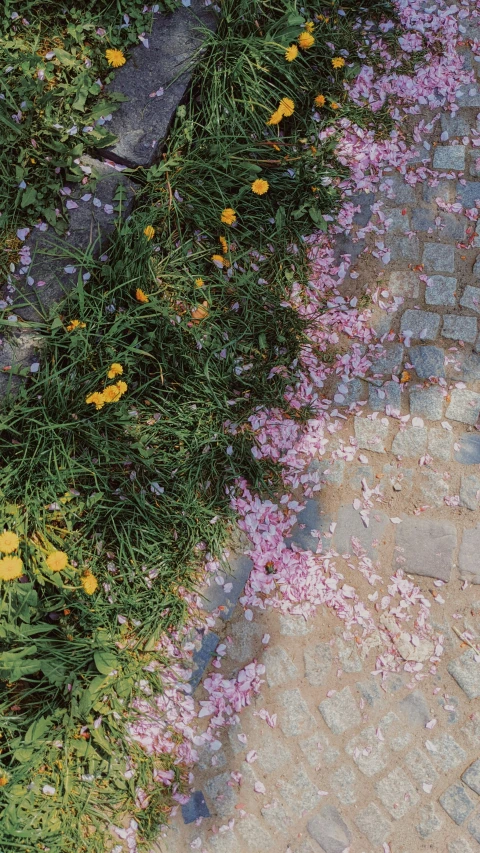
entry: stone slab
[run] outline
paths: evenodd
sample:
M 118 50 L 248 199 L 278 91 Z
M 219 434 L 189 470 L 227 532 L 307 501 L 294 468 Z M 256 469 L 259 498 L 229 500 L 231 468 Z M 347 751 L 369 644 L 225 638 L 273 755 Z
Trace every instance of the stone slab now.
M 370 558 L 374 558 L 377 553 L 377 547 L 373 544 L 376 539 L 381 541 L 389 524 L 388 517 L 382 512 L 376 509 L 371 511 L 369 527 L 365 526 L 359 513 L 350 504 L 339 508 L 337 519 L 337 523 L 332 540 L 332 547 L 341 554 L 352 553 L 352 537 L 358 540 Z
M 183 819 L 185 824 L 190 824 L 200 818 L 205 818 L 210 816 L 210 812 L 207 805 L 203 793 L 198 790 L 192 793 L 187 803 L 182 804 L 181 809 Z
M 368 400 L 370 409 L 374 411 L 380 411 L 385 412 L 388 406 L 392 410 L 399 412 L 401 407 L 401 386 L 398 382 L 390 381 L 384 383 L 380 388 L 373 385 L 369 385 L 369 393 Z
M 437 146 L 434 153 L 433 162 L 433 168 L 440 170 L 459 170 L 463 171 L 465 168 L 465 160 L 466 148 L 462 145 L 452 145 L 448 146 Z
M 459 552 L 459 569 L 462 580 L 466 580 L 474 584 L 480 584 L 480 524 L 476 528 L 464 529 Z
M 230 618 L 241 595 L 253 567 L 253 561 L 241 551 L 249 545 L 246 537 L 242 536 L 230 545 L 230 551 L 225 564 L 225 584 L 217 584 L 213 578 L 209 586 L 204 587 L 200 592 L 203 598 L 203 607 L 208 613 L 218 608 L 220 617 L 224 622 Z M 226 583 L 232 586 L 227 586 L 228 592 L 224 591 Z M 224 573 L 220 570 L 219 575 Z
M 385 442 L 388 436 L 389 430 L 389 424 L 383 422 L 381 418 L 373 419 L 355 417 L 354 423 L 355 435 L 360 449 L 364 449 L 379 453 L 385 453 Z
M 469 285 L 467 285 L 462 296 L 460 300 L 460 305 L 480 313 L 480 287 L 476 287 Z
M 477 760 L 471 764 L 463 774 L 461 778 L 463 782 L 471 788 L 475 793 L 480 795 L 480 759 Z
M 475 660 L 476 654 L 472 649 L 468 649 L 465 653 L 458 658 L 450 662 L 447 667 L 450 674 L 465 693 L 469 699 L 475 699 L 480 697 L 480 664 Z
M 420 244 L 417 237 L 404 237 L 395 235 L 389 236 L 387 235 L 385 241 L 386 246 L 390 249 L 391 260 L 395 262 L 414 263 L 418 261 L 420 257 Z
M 417 804 L 419 800 L 419 796 L 416 791 L 405 772 L 401 767 L 397 767 L 375 785 L 377 794 L 382 803 L 393 818 L 396 820 L 402 819 L 410 809 Z
M 307 827 L 309 833 L 319 845 L 322 850 L 326 853 L 342 853 L 349 848 L 352 840 L 351 833 L 337 809 L 332 806 L 325 806 L 317 815 L 308 822 Z
M 420 284 L 418 276 L 414 272 L 407 270 L 393 271 L 390 275 L 388 287 L 393 296 L 399 296 L 405 298 L 418 298 L 420 293 Z
M 433 377 L 440 378 L 444 378 L 445 374 L 445 355 L 444 350 L 439 347 L 428 345 L 423 346 L 412 346 L 408 351 L 408 358 L 412 364 L 419 378 L 426 379 Z
M 453 783 L 439 798 L 440 804 L 450 817 L 457 825 L 461 825 L 471 813 L 475 807 L 475 803 L 464 786 L 458 783 Z
M 193 655 L 193 660 L 192 675 L 189 683 L 193 691 L 199 684 L 204 673 L 209 665 L 217 647 L 220 642 L 219 636 L 213 632 L 208 632 L 200 638 L 200 645 Z
M 396 545 L 404 550 L 400 552 L 406 561 L 403 567 L 407 573 L 436 578 L 448 582 L 454 565 L 454 557 L 457 545 L 457 534 L 455 525 L 447 521 L 415 517 L 413 518 L 404 517 L 401 524 L 396 526 Z
M 207 795 L 214 805 L 214 813 L 219 816 L 225 817 L 230 815 L 234 808 L 237 801 L 237 796 L 232 787 L 227 784 L 230 779 L 230 772 L 225 772 L 216 775 L 209 779 L 205 784 L 205 790 Z
M 477 321 L 475 317 L 460 315 L 444 315 L 443 321 L 442 336 L 446 338 L 469 343 L 473 343 L 476 339 L 477 335 Z
M 424 250 L 422 260 L 426 273 L 454 273 L 455 267 L 455 251 L 454 247 L 441 243 L 426 243 Z
M 477 422 L 480 412 L 480 394 L 471 391 L 467 389 L 454 389 L 451 393 L 451 400 L 446 412 L 447 418 L 474 426 Z
M 427 444 L 427 427 L 408 427 L 398 431 L 392 444 L 392 453 L 397 456 L 413 458 L 418 458 L 425 453 Z
M 464 433 L 458 440 L 459 449 L 454 449 L 454 455 L 455 461 L 468 465 L 480 464 L 480 435 L 473 433 Z
M 191 79 L 196 54 L 204 40 L 199 28 L 201 24 L 213 30 L 215 26 L 215 16 L 211 9 L 206 9 L 201 0 L 192 0 L 191 8 L 179 7 L 170 15 L 159 15 L 154 21 L 148 49 L 141 44 L 131 52 L 130 59 L 115 75 L 106 90 L 118 92 L 128 98 L 113 115 L 108 129 L 117 136 L 117 142 L 104 151 L 115 161 L 133 167 L 139 166 L 148 167 L 153 163 L 163 143 L 176 110 L 183 98 Z M 162 88 L 165 92 L 159 97 L 150 97 Z
M 318 707 L 328 727 L 336 734 L 342 734 L 349 729 L 359 724 L 361 720 L 360 712 L 349 687 L 345 688 L 322 701 Z
M 480 479 L 474 475 L 469 474 L 467 475 L 462 475 L 460 489 L 460 504 L 473 511 L 478 510 L 480 498 Z
M 371 367 L 371 371 L 374 376 L 381 375 L 379 376 L 398 374 L 402 365 L 404 353 L 404 349 L 402 345 L 398 343 L 385 344 L 383 353 L 378 356 L 380 357 L 375 357 Z
M 407 336 L 412 339 L 429 340 L 434 340 L 438 335 L 440 328 L 440 316 L 434 312 L 430 312 L 419 310 L 409 309 L 404 312 L 401 321 L 401 332 L 406 338 L 408 333 L 411 333 Z
M 457 184 L 457 194 L 464 207 L 468 209 L 475 208 L 476 204 L 476 200 L 480 200 L 480 183 L 477 181 L 467 181 L 465 185 Z
M 448 462 L 451 460 L 453 440 L 452 434 L 442 428 L 433 428 L 428 430 L 428 439 L 427 448 L 429 453 L 433 458 Z
M 434 275 L 429 277 L 429 282 L 432 284 L 427 284 L 425 291 L 425 301 L 427 305 L 456 306 L 456 295 L 457 279 L 450 276 Z

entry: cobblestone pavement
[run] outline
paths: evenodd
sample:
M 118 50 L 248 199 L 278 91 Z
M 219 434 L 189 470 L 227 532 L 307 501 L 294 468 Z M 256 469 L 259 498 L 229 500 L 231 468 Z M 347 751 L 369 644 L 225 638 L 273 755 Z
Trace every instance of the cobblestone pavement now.
M 480 414 L 480 225 L 472 244 L 467 242 L 467 218 L 440 210 L 435 199 L 460 200 L 470 208 L 480 196 L 478 153 L 465 138 L 479 125 L 480 89 L 477 85 L 461 96 L 457 116 L 442 115 L 435 145 L 421 155 L 443 174 L 437 186 L 409 186 L 398 173 L 392 176 L 393 198 L 381 197 L 393 223 L 386 241 L 391 249 L 391 264 L 372 271 L 372 256 L 362 255 L 356 263 L 358 289 L 374 275 L 405 301 L 394 315 L 375 309 L 374 322 L 379 337 L 393 331 L 366 381 L 357 379 L 336 389 L 342 403 L 369 400 L 357 416 L 349 415 L 334 442 L 356 436 L 359 450 L 353 463 L 317 461 L 323 485 L 316 499 L 308 500 L 294 532 L 293 541 L 316 552 L 318 542 L 309 531 L 322 530 L 324 545 L 344 555 L 352 552 L 351 537 L 357 537 L 384 577 L 404 565 L 431 604 L 431 623 L 443 638 L 444 652 L 436 672 L 416 682 L 414 672 L 398 672 L 384 680 L 372 674 L 375 651 L 361 644 L 326 607 L 311 620 L 269 612 L 247 621 L 239 606 L 224 628 L 227 650 L 222 669 L 228 676 L 255 658 L 266 665 L 265 683 L 257 700 L 241 714 L 239 725 L 222 730 L 220 750 L 204 752 L 194 778 L 198 793 L 183 810 L 186 821 L 206 814 L 201 824 L 176 822 L 153 850 L 172 853 L 194 849 L 216 853 L 327 853 L 389 851 L 393 853 L 473 853 L 480 848 L 480 657 L 474 647 L 480 636 L 480 528 L 480 434 L 474 430 Z M 351 581 L 379 613 L 389 580 L 377 594 L 346 557 L 337 559 L 347 584 Z M 353 501 L 361 496 L 367 487 L 379 485 L 384 499 L 372 509 L 369 527 L 365 527 Z M 435 651 L 420 644 L 401 655 L 411 661 L 425 661 Z M 414 416 L 406 426 L 384 413 L 388 405 Z M 261 709 L 277 715 L 277 726 L 270 728 Z M 472 638 L 472 647 L 457 635 L 467 630 Z M 395 642 L 401 654 L 405 636 L 399 635 Z M 379 412 L 376 420 L 365 417 L 371 410 Z M 427 287 L 419 271 L 432 279 Z

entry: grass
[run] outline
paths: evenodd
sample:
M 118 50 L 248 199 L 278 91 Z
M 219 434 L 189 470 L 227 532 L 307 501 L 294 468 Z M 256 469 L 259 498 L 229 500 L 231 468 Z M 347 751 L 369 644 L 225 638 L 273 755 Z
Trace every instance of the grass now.
M 249 417 L 260 406 L 284 406 L 283 394 L 304 336 L 304 322 L 287 304 L 292 283 L 308 281 L 308 265 L 302 237 L 317 228 L 323 229 L 338 200 L 336 185 L 341 174 L 333 154 L 335 139 L 318 144 L 318 129 L 343 114 L 370 126 L 373 116 L 343 100 L 344 73 L 355 73 L 358 34 L 353 28 L 362 10 L 354 4 L 322 3 L 323 18 L 315 22 L 315 45 L 288 64 L 283 53 L 318 10 L 308 3 L 303 14 L 287 1 L 224 0 L 217 34 L 209 34 L 187 103 L 180 107 L 161 162 L 139 175 L 143 185 L 134 214 L 117 232 L 105 262 L 89 262 L 90 281 L 81 280 L 57 313 L 45 318 L 41 369 L 3 407 L 0 418 L 0 512 L 2 525 L 18 533 L 25 574 L 17 581 L 2 582 L 1 671 L 3 681 L 0 838 L 2 850 L 98 853 L 108 848 L 107 825 L 134 811 L 145 839 L 152 838 L 169 809 L 168 793 L 151 783 L 154 766 L 170 769 L 172 756 L 148 757 L 126 739 L 127 711 L 145 678 L 154 693 L 162 691 L 162 667 L 146 672 L 145 665 L 159 658 L 155 641 L 186 623 L 187 607 L 183 591 L 197 586 L 203 550 L 219 556 L 231 525 L 230 492 L 240 475 L 260 489 L 273 491 L 279 479 L 275 468 L 255 461 Z M 121 363 L 127 390 L 120 399 L 97 410 L 85 398 L 107 386 L 111 363 Z M 284 96 L 296 102 L 294 112 L 276 127 L 265 124 Z M 354 71 L 333 70 L 328 42 L 334 41 L 336 56 L 347 52 Z M 53 549 L 68 554 L 68 567 L 53 574 L 46 561 Z M 151 792 L 150 806 L 143 811 L 134 808 L 136 786 Z M 368 17 L 392 12 L 389 2 L 368 3 Z M 259 177 L 269 182 L 268 192 L 258 197 L 250 186 Z M 236 226 L 221 224 L 224 208 L 236 210 Z M 84 588 L 86 571 L 99 580 L 91 596 Z M 320 92 L 326 96 L 326 106 L 316 115 L 312 103 Z M 374 117 L 379 134 L 389 129 L 384 113 Z M 177 783 L 185 785 L 185 767 L 174 765 Z M 137 776 L 125 780 L 125 771 L 133 760 Z M 151 241 L 143 233 L 147 225 L 156 230 Z M 214 254 L 224 257 L 221 268 L 210 260 Z M 139 287 L 149 300 L 137 301 Z

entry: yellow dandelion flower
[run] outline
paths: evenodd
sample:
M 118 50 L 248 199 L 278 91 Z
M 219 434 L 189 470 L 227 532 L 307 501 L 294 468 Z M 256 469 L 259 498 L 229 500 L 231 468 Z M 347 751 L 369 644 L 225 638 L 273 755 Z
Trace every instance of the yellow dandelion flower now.
M 22 576 L 24 569 L 22 560 L 18 557 L 14 556 L 15 557 L 5 557 L 0 560 L 0 580 L 7 581 L 16 579 Z
M 108 404 L 110 403 L 117 402 L 126 391 L 128 386 L 124 381 L 119 381 L 112 385 L 106 386 L 102 394 L 104 402 Z
M 106 58 L 109 65 L 115 68 L 121 67 L 126 63 L 126 59 L 122 51 L 115 49 L 108 49 L 105 53 Z
M 155 229 L 150 225 L 148 225 L 144 230 L 144 234 L 147 238 L 147 240 L 151 240 L 154 237 L 155 233 Z
M 330 105 L 333 110 L 337 110 L 340 108 L 340 104 L 334 101 L 332 101 Z
M 295 60 L 297 57 L 299 52 L 298 49 L 297 45 L 293 44 L 286 49 L 285 54 L 285 58 L 287 62 L 291 62 Z
M 223 267 L 225 264 L 225 259 L 222 255 L 216 254 L 215 254 L 211 256 L 212 263 L 213 262 L 216 266 Z
M 0 787 L 6 786 L 8 783 L 8 778 L 7 776 L 2 774 L 1 776 L 0 774 Z
M 105 402 L 105 400 L 102 393 L 98 392 L 94 392 L 87 396 L 85 400 L 85 404 L 94 404 L 96 407 L 96 411 L 100 410 L 103 406 Z
M 320 108 L 324 106 L 326 102 L 326 99 L 324 95 L 320 94 L 315 97 L 314 102 L 316 106 Z
M 68 332 L 74 331 L 75 329 L 79 329 L 87 327 L 85 323 L 78 320 L 79 319 L 73 319 L 66 328 Z
M 46 563 L 48 567 L 52 572 L 56 572 L 64 570 L 68 564 L 68 555 L 64 552 L 60 550 L 57 550 L 48 555 L 46 559 Z
M 95 592 L 98 587 L 98 581 L 94 574 L 87 569 L 82 575 L 81 579 L 81 583 L 84 591 L 87 595 L 91 595 Z
M 141 303 L 147 303 L 149 302 L 149 298 L 147 294 L 141 289 L 137 287 L 135 294 L 135 299 Z
M 285 117 L 289 117 L 293 114 L 295 106 L 293 100 L 287 97 L 283 97 L 280 101 L 279 108 L 282 112 Z
M 196 287 L 200 288 L 204 286 L 205 283 L 203 279 L 201 278 L 197 278 L 196 277 L 195 282 Z
M 299 47 L 304 50 L 309 49 L 314 44 L 315 40 L 312 34 L 307 31 L 304 31 L 299 35 L 297 39 Z
M 313 21 L 309 21 L 304 25 L 304 29 L 309 33 L 313 33 L 315 25 Z
M 123 374 L 123 367 L 121 364 L 117 363 L 112 363 L 109 370 L 108 369 L 107 377 L 111 379 L 115 378 L 115 377 Z
M 342 57 L 335 57 L 331 60 L 333 68 L 337 69 L 341 68 L 345 66 L 345 59 Z
M 262 195 L 266 193 L 269 189 L 269 185 L 267 181 L 263 179 L 256 179 L 251 185 L 252 192 L 258 195 Z
M 225 255 L 228 251 L 228 245 L 225 237 L 224 236 L 220 236 L 219 238 L 219 242 L 221 246 L 223 252 Z
M 7 554 L 17 550 L 19 546 L 19 538 L 17 534 L 12 531 L 4 531 L 0 536 L 0 551 Z
M 280 122 L 284 116 L 283 112 L 279 109 L 277 109 L 270 117 L 268 121 L 265 123 L 269 126 L 276 125 L 280 123 Z
M 221 222 L 229 226 L 236 222 L 236 214 L 233 208 L 226 208 L 222 211 L 221 218 Z

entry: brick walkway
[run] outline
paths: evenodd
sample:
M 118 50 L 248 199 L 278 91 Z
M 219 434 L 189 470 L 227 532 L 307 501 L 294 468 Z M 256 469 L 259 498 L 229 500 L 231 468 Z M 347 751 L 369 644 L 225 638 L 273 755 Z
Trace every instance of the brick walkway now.
M 209 812 L 200 825 L 177 821 L 153 849 L 162 853 L 184 853 L 192 848 L 211 853 L 371 853 L 384 850 L 393 853 L 474 853 L 480 846 L 480 655 L 457 634 L 468 630 L 474 646 L 480 635 L 480 542 L 480 434 L 474 430 L 480 414 L 480 340 L 477 329 L 480 306 L 480 232 L 466 249 L 467 218 L 440 211 L 434 199 L 459 200 L 469 209 L 480 196 L 480 170 L 474 165 L 480 151 L 465 143 L 473 128 L 479 129 L 480 88 L 476 87 L 462 95 L 457 116 L 442 115 L 435 146 L 423 152 L 435 169 L 448 174 L 434 188 L 425 183 L 414 188 L 392 173 L 393 198 L 381 197 L 392 221 L 387 242 L 391 250 L 391 264 L 372 273 L 372 258 L 363 254 L 356 262 L 359 290 L 378 273 L 391 294 L 405 298 L 395 315 L 374 309 L 374 322 L 379 338 L 391 330 L 396 333 L 373 366 L 375 373 L 337 388 L 344 404 L 368 400 L 360 415 L 348 417 L 332 445 L 355 435 L 359 449 L 352 463 L 317 461 L 323 486 L 301 514 L 292 541 L 315 552 L 319 542 L 309 531 L 322 530 L 322 545 L 344 555 L 352 551 L 351 537 L 357 537 L 385 580 L 374 589 L 347 558 L 336 560 L 347 584 L 351 582 L 382 624 L 382 596 L 388 595 L 389 575 L 400 566 L 413 575 L 431 609 L 431 624 L 443 638 L 444 652 L 436 673 L 415 683 L 414 672 L 398 672 L 384 680 L 372 674 L 381 639 L 362 645 L 328 609 L 320 609 L 312 620 L 269 612 L 246 622 L 242 607 L 237 607 L 221 634 L 230 639 L 222 670 L 228 677 L 255 658 L 267 666 L 261 694 L 241 716 L 239 725 L 221 730 L 221 750 L 204 752 L 195 775 L 196 798 L 183 810 L 187 819 Z M 412 644 L 409 634 L 396 634 L 393 645 L 409 662 L 428 660 L 435 650 L 428 640 Z M 370 527 L 365 527 L 353 501 L 378 484 L 384 499 L 371 510 Z M 413 417 L 406 426 L 385 413 L 387 405 Z M 273 729 L 257 714 L 262 708 L 278 717 Z M 421 264 L 432 285 L 426 286 L 415 269 Z M 231 772 L 242 773 L 241 785 L 232 779 Z M 480 69 L 467 52 L 464 60 Z

